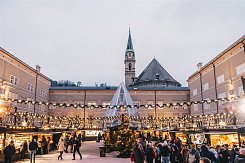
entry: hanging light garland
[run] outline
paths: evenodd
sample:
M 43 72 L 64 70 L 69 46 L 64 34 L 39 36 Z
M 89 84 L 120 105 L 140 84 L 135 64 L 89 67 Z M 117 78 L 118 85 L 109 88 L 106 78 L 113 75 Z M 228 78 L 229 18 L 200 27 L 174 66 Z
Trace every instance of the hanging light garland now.
M 155 106 L 159 109 L 163 109 L 165 107 L 169 107 L 167 108 L 173 107 L 173 109 L 177 109 L 179 108 L 175 108 L 179 106 L 183 108 L 181 109 L 187 109 L 183 106 L 190 106 L 194 104 L 201 104 L 208 103 L 206 104 L 216 103 L 220 101 L 224 101 L 231 102 L 245 97 L 245 95 L 241 95 L 243 96 L 238 96 L 227 98 L 229 97 L 223 98 L 213 99 L 198 101 L 190 101 L 170 103 L 165 103 L 161 105 L 158 104 L 154 105 L 116 105 L 110 106 L 112 105 L 91 105 L 76 103 L 56 103 L 42 102 L 26 100 L 22 100 L 7 98 L 9 99 L 3 99 L 4 101 L 20 103 L 28 104 L 29 103 L 33 105 L 44 105 L 48 106 L 67 107 L 81 108 L 96 109 L 105 109 L 112 108 L 110 109 L 117 108 L 139 108 L 137 109 L 144 108 L 154 108 Z

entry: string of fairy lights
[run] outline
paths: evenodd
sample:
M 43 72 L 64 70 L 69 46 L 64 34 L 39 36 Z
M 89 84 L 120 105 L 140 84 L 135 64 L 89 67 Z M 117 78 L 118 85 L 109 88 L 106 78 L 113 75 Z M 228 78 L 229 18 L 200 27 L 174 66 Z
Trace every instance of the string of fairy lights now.
M 194 104 L 202 104 L 206 103 L 208 104 L 221 101 L 231 102 L 245 97 L 245 95 L 241 96 L 236 96 L 228 98 L 223 98 L 199 101 L 192 101 L 176 103 L 167 103 L 160 105 L 159 104 L 153 105 L 121 105 L 117 106 L 103 105 L 87 105 L 72 103 L 56 103 L 42 102 L 25 100 L 11 99 L 10 98 L 6 99 L 2 99 L 3 101 L 23 104 L 42 105 L 50 106 L 65 107 L 84 108 L 93 109 L 100 108 L 104 109 L 123 108 L 139 108 L 137 109 L 144 108 L 154 108 L 160 109 L 164 107 L 173 107 L 182 106 L 187 105 L 185 106 L 190 106 Z M 226 123 L 230 123 L 235 121 L 239 123 L 244 123 L 244 119 L 231 119 L 238 116 L 238 113 L 228 113 L 230 114 L 223 113 L 220 114 L 216 114 L 202 115 L 194 116 L 172 117 L 155 117 L 151 116 L 147 117 L 131 116 L 127 116 L 128 119 L 132 121 L 139 121 L 144 122 L 154 120 L 160 121 L 163 123 L 173 123 L 177 121 L 181 123 L 190 122 L 194 123 L 195 122 L 208 122 L 217 120 L 224 119 Z M 58 116 L 46 115 L 42 115 L 34 113 L 24 112 L 14 112 L 10 110 L 15 108 L 9 108 L 11 109 L 5 112 L 6 116 L 10 115 L 14 117 L 22 118 L 24 117 L 30 121 L 31 120 L 47 121 L 49 123 L 50 121 L 55 122 L 58 124 L 63 124 L 61 123 L 65 122 L 76 124 L 83 123 L 85 119 L 89 121 L 102 121 L 106 122 L 116 120 L 122 118 L 122 116 L 97 117 L 80 118 L 79 116 L 74 117 Z M 13 130 L 14 128 L 18 129 L 17 126 L 12 126 Z M 35 126 L 28 126 L 32 128 Z M 186 107 L 182 107 L 183 109 Z
M 74 103 L 58 103 L 46 102 L 42 102 L 26 100 L 22 100 L 7 98 L 9 99 L 2 99 L 7 102 L 12 102 L 24 104 L 28 104 L 29 103 L 33 105 L 42 105 L 58 107 L 71 107 L 78 108 L 97 109 L 105 109 L 112 108 L 110 109 L 117 108 L 139 108 L 137 109 L 144 108 L 152 108 L 156 107 L 159 109 L 161 109 L 165 107 L 174 107 L 174 108 L 179 106 L 183 108 L 181 109 L 186 109 L 186 108 L 182 106 L 190 106 L 194 104 L 201 104 L 208 103 L 206 104 L 216 103 L 220 101 L 224 101 L 231 102 L 245 97 L 245 95 L 240 95 L 242 96 L 227 97 L 225 98 L 211 99 L 199 101 L 187 101 L 183 102 L 167 103 L 159 104 L 153 105 L 155 104 L 143 105 L 116 105 L 110 106 L 112 105 L 95 105 L 91 104 L 91 105 L 86 104 Z

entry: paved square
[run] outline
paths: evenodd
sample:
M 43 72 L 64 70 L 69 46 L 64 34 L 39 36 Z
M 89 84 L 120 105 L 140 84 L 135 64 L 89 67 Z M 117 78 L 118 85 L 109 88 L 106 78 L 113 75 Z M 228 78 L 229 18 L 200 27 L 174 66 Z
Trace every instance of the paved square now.
M 72 153 L 65 153 L 64 152 L 63 157 L 65 159 L 57 161 L 59 160 L 57 158 L 59 154 L 57 151 L 50 152 L 52 153 L 45 155 L 38 155 L 36 161 L 36 163 L 41 163 L 60 162 L 67 162 L 75 163 L 79 162 L 88 163 L 94 163 L 98 162 L 103 163 L 129 163 L 131 159 L 127 158 L 116 158 L 117 152 L 106 153 L 106 157 L 100 157 L 99 154 L 99 146 L 101 146 L 104 144 L 102 143 L 91 142 L 83 142 L 80 150 L 83 157 L 82 161 L 81 159 L 80 161 L 78 154 L 76 154 L 76 160 L 72 160 L 73 156 L 72 157 Z M 20 161 L 17 163 L 28 163 L 31 161 L 28 159 L 25 160 L 27 161 Z

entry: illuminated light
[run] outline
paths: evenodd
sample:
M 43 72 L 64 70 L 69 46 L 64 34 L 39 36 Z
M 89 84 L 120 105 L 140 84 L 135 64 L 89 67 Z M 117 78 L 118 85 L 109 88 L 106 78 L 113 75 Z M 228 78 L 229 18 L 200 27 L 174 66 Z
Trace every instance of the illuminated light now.
M 22 124 L 22 126 L 27 126 L 27 122 L 25 121 L 23 121 Z
M 222 121 L 220 121 L 219 124 L 221 126 L 226 126 L 227 125 L 226 122 Z

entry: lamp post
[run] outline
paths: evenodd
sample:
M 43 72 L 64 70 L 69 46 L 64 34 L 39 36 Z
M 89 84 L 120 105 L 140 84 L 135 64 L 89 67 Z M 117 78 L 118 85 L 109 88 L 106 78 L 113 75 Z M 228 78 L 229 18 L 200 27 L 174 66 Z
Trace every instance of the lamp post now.
M 85 108 L 86 102 L 86 88 L 84 91 L 84 126 L 83 126 L 85 130 L 86 115 L 86 110 L 85 112 L 86 106 Z
M 38 80 L 38 76 L 40 72 L 41 67 L 38 65 L 36 65 L 36 72 L 35 85 L 34 99 L 34 102 L 36 102 L 37 97 L 37 88 Z M 36 109 L 36 103 L 34 105 L 34 111 L 33 111 L 35 115 Z
M 156 96 L 157 90 L 155 89 L 157 89 L 155 85 L 154 90 L 154 102 L 155 112 L 156 126 L 155 126 L 157 129 L 157 94 Z M 159 75 L 160 74 L 156 73 L 156 79 L 155 77 L 156 83 L 157 85 L 157 81 L 159 80 Z

